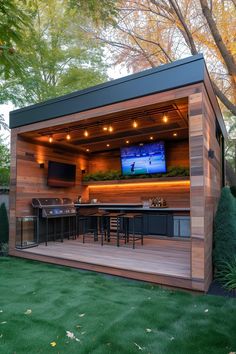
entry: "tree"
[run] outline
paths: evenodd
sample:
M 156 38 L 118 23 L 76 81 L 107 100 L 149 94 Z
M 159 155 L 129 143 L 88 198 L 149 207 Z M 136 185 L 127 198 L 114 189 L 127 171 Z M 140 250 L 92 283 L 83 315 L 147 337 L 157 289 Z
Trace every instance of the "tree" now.
M 106 66 L 103 61 L 103 51 L 101 43 L 98 44 L 90 35 L 86 35 L 79 26 L 87 21 L 83 13 L 78 13 L 77 9 L 69 7 L 67 0 L 50 0 L 43 2 L 32 0 L 26 11 L 30 12 L 33 24 L 33 30 L 26 29 L 24 32 L 25 47 L 19 48 L 18 54 L 24 64 L 24 72 L 19 77 L 12 76 L 7 80 L 1 82 L 0 100 L 8 100 L 19 106 L 31 103 L 34 103 L 65 94 L 72 91 L 80 89 L 100 83 L 106 80 Z
M 0 135 L 0 186 L 9 186 L 10 174 L 10 152 L 8 147 L 4 144 L 2 139 Z
M 0 26 L 0 76 L 8 78 L 12 71 L 15 75 L 20 73 L 22 69 L 21 61 L 18 55 L 16 50 L 16 46 L 22 45 L 24 41 L 23 33 L 26 28 L 30 27 L 31 23 L 27 13 L 21 10 L 22 3 L 11 0 L 0 0 L 0 19 L 1 17 Z
M 120 0 L 118 6 L 118 15 L 110 28 L 106 29 L 102 32 L 97 30 L 96 37 L 109 44 L 115 58 L 115 63 L 122 63 L 136 71 L 146 68 L 156 66 L 191 54 L 204 53 L 213 82 L 215 91 L 219 99 L 235 117 L 236 115 L 236 6 L 235 0 L 217 0 L 211 1 L 201 0 Z

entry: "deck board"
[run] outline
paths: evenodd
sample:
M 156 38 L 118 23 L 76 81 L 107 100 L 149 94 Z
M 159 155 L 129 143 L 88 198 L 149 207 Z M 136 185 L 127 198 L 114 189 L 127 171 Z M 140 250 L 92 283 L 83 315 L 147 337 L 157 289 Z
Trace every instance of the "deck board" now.
M 145 273 L 172 276 L 181 278 L 190 279 L 190 242 L 173 241 L 172 243 L 149 239 L 145 241 L 145 246 L 137 245 L 135 249 L 132 249 L 131 245 L 121 245 L 119 248 L 112 244 L 104 244 L 102 247 L 100 243 L 88 242 L 84 243 L 78 240 L 64 240 L 64 242 L 49 242 L 47 247 L 43 243 L 37 247 L 25 249 L 21 252 L 25 252 L 37 255 L 60 258 L 63 265 L 63 259 L 86 263 L 95 265 Z

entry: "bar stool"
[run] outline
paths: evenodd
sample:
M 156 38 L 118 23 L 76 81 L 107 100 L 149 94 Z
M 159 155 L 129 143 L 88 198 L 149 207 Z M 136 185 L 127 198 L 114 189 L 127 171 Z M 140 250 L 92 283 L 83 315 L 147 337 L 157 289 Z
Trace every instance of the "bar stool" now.
M 137 241 L 141 241 L 141 245 L 143 245 L 143 239 L 144 229 L 143 216 L 142 214 L 134 213 L 126 213 L 122 215 L 123 223 L 123 231 L 120 227 L 122 224 L 120 223 L 119 228 L 117 230 L 117 245 L 119 245 L 120 235 L 122 232 L 124 235 L 125 239 L 125 243 L 129 243 L 129 239 L 131 236 L 133 249 L 135 248 L 135 242 Z M 132 226 L 131 235 L 130 233 L 130 220 L 132 220 Z M 140 231 L 137 231 L 137 225 L 139 228 L 139 225 L 136 224 L 140 221 L 140 227 Z
M 110 242 L 113 237 L 116 241 L 118 248 L 119 246 L 119 242 L 118 231 L 121 227 L 122 220 L 122 216 L 125 214 L 121 212 L 109 212 L 104 215 L 104 219 L 105 223 L 104 226 L 104 230 L 105 232 L 101 234 L 101 245 L 105 244 L 104 243 L 104 235 L 107 242 Z M 111 218 L 114 218 L 116 221 L 116 226 L 117 224 L 116 230 L 116 234 L 115 236 L 111 235 L 111 230 L 110 226 L 111 222 Z M 126 240 L 125 241 L 126 243 Z
M 93 237 L 94 242 L 95 241 L 99 241 L 98 240 L 99 235 L 101 235 L 101 244 L 103 244 L 103 239 L 105 235 L 106 231 L 106 230 L 104 222 L 104 218 L 107 214 L 108 213 L 101 211 L 97 211 L 99 212 L 92 213 L 88 215 L 82 217 L 83 223 L 83 243 L 85 243 L 85 238 L 88 237 Z

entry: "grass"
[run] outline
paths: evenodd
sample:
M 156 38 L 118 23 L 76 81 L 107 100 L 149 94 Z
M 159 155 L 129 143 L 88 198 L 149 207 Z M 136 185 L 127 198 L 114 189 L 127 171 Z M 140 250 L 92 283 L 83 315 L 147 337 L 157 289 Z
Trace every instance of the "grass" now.
M 34 354 L 39 353 L 48 354 L 52 353 L 59 354 L 87 353 L 104 354 L 148 353 L 153 354 L 203 354 L 207 353 L 222 354 L 236 351 L 236 299 L 201 295 L 195 295 L 184 292 L 167 290 L 150 284 L 111 277 L 89 272 L 80 271 L 73 269 L 13 258 L 0 258 L 0 353 L 9 354 Z M 66 331 L 71 331 L 78 340 L 67 337 Z

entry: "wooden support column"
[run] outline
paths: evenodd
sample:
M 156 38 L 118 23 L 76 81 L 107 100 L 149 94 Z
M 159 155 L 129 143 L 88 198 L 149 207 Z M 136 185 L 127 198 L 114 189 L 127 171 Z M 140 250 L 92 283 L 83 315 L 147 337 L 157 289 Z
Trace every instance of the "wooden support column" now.
M 10 174 L 10 184 L 9 205 L 9 255 L 15 249 L 16 233 L 16 199 L 17 191 L 16 189 L 17 185 L 16 180 L 17 182 L 17 168 L 16 170 L 17 162 L 16 152 L 17 150 L 17 129 L 12 129 L 11 132 L 11 153 Z
M 203 118 L 203 111 L 202 92 L 189 96 L 189 127 L 190 171 L 190 197 L 191 219 L 192 252 L 191 261 L 191 272 L 193 289 L 203 291 L 204 289 L 204 265 L 205 261 L 204 252 L 204 218 L 205 210 L 204 187 L 204 166 L 203 155 L 204 151 L 203 146 L 204 139 L 203 134 L 203 125 L 204 127 Z

